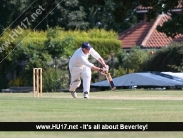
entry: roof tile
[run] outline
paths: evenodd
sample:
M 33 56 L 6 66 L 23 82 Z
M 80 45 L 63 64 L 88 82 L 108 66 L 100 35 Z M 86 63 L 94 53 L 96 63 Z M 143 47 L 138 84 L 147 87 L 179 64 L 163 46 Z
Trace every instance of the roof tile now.
M 133 27 L 123 32 L 119 35 L 119 40 L 123 41 L 122 42 L 122 48 L 131 48 L 135 45 L 141 46 L 145 48 L 160 48 L 168 45 L 174 41 L 177 42 L 183 42 L 183 35 L 180 34 L 175 37 L 174 39 L 170 37 L 168 37 L 163 33 L 157 31 L 156 29 L 157 25 L 162 25 L 163 23 L 164 22 L 170 19 L 170 16 L 163 14 L 161 16 L 160 14 L 156 20 L 149 23 L 150 22 L 143 21 L 139 23 Z

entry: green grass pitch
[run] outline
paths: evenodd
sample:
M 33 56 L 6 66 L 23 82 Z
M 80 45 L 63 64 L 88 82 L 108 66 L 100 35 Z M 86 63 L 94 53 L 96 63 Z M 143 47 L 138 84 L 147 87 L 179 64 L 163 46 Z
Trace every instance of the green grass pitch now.
M 90 99 L 83 99 L 82 93 L 78 93 L 78 98 L 73 99 L 69 93 L 43 93 L 43 97 L 39 98 L 35 97 L 34 98 L 32 93 L 0 93 L 0 121 L 3 122 L 183 122 L 183 90 L 118 90 L 114 91 L 92 92 L 90 94 Z M 102 137 L 109 138 L 113 137 L 118 138 L 124 137 L 131 138 L 133 137 L 138 138 L 146 137 L 151 138 L 158 137 L 175 138 L 182 138 L 183 132 L 115 132 L 32 132 L 4 132 L 0 131 L 0 137 L 5 138 L 46 138 L 50 137 L 55 138 L 57 137 L 62 138 L 90 138 L 94 137 L 95 138 Z

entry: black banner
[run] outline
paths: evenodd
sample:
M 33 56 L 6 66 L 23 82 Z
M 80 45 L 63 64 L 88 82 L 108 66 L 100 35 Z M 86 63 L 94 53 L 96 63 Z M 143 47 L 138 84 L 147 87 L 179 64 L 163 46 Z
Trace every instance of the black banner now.
M 183 122 L 0 122 L 0 131 L 183 131 Z

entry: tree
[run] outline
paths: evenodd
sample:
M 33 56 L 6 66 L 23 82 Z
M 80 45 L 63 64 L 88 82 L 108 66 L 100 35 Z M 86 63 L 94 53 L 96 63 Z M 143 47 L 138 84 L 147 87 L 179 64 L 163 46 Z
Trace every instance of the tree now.
M 36 1 L 28 0 L 12 0 L 8 1 L 2 0 L 0 3 L 0 33 L 2 33 L 4 28 L 5 29 L 10 26 L 10 29 L 15 28 L 19 25 L 21 28 L 26 29 L 46 30 L 48 26 L 51 27 L 59 26 L 68 30 L 71 29 L 85 29 L 88 27 L 88 23 L 83 20 L 86 16 L 82 6 L 79 6 L 78 0 L 34 0 Z
M 123 17 L 128 9 L 130 9 L 130 7 L 134 7 L 134 5 L 136 6 L 141 5 L 144 7 L 150 7 L 147 13 L 146 12 L 147 21 L 151 21 L 149 20 L 154 19 L 158 16 L 157 15 L 164 13 L 165 14 L 169 14 L 172 9 L 179 5 L 183 5 L 183 1 L 181 0 L 147 0 L 139 0 L 138 3 L 134 0 L 126 1 L 125 2 L 122 0 L 114 0 L 117 5 L 118 5 L 115 10 L 114 12 L 114 16 L 115 18 L 118 22 L 122 22 L 124 19 L 124 17 Z M 174 13 L 172 14 L 171 15 L 171 20 L 169 20 L 162 25 L 157 27 L 157 30 L 164 33 L 169 37 L 174 37 L 178 34 L 183 34 L 183 16 L 182 14 L 178 14 Z
M 56 22 L 57 21 L 55 25 L 51 26 L 52 27 L 56 26 L 56 25 L 66 29 L 86 29 L 88 27 L 88 23 L 84 21 L 84 19 L 86 16 L 85 12 L 83 11 L 83 7 L 79 5 L 79 4 L 78 0 L 65 0 L 58 6 L 58 10 L 55 10 L 55 13 L 52 18 L 54 24 L 56 18 Z
M 172 13 L 171 10 L 174 9 L 179 5 L 179 9 L 181 6 L 182 8 L 183 2 L 182 0 L 161 0 L 157 1 L 149 0 L 151 1 L 140 0 L 140 4 L 146 7 L 151 7 L 151 10 L 150 8 L 147 14 L 147 18 L 149 22 L 150 19 L 154 19 L 156 18 L 158 14 L 163 14 L 161 13 L 167 14 L 171 16 L 171 19 L 165 22 L 164 22 L 162 26 L 157 26 L 157 30 L 164 33 L 169 37 L 174 37 L 178 34 L 183 34 L 183 14 L 177 13 Z
M 158 1 L 150 0 L 130 0 L 126 1 L 122 0 L 64 0 L 37 0 L 33 1 L 29 0 L 12 0 L 8 1 L 4 0 L 0 0 L 0 32 L 2 33 L 3 29 L 4 29 L 11 25 L 11 28 L 15 28 L 19 25 L 25 29 L 27 28 L 41 30 L 46 30 L 47 26 L 52 27 L 59 26 L 66 29 L 86 29 L 95 27 L 104 28 L 108 30 L 112 29 L 118 32 L 120 32 L 130 27 L 137 22 L 135 18 L 136 14 L 135 12 L 135 8 L 140 5 L 147 7 L 151 7 L 146 14 L 148 20 L 156 18 L 158 14 L 164 13 L 168 13 L 172 9 L 178 5 L 178 3 L 183 4 L 183 2 L 179 0 L 156 0 Z M 183 23 L 182 19 L 182 15 L 172 14 L 172 20 L 168 21 L 169 23 L 165 24 L 161 27 L 157 27 L 159 31 L 164 32 L 169 36 L 173 37 L 178 33 L 183 33 L 182 25 Z M 37 10 L 41 8 L 41 11 Z
M 3 0 L 1 1 L 0 2 L 0 18 L 1 16 L 0 21 L 0 33 L 2 33 L 4 28 L 6 27 L 4 26 L 8 26 L 7 19 L 8 21 L 8 17 L 10 17 L 11 11 L 11 5 L 6 6 L 8 5 L 6 4 L 10 2 L 7 2 L 9 1 Z
M 165 71 L 174 72 L 181 71 L 180 69 L 182 68 L 183 50 L 183 44 L 181 43 L 174 43 L 170 45 L 167 48 L 163 48 L 160 50 L 155 51 L 153 55 L 149 56 L 149 59 L 144 63 L 143 68 L 144 71 L 154 71 L 167 72 Z
M 148 55 L 148 51 L 144 52 L 144 50 L 141 50 L 140 47 L 136 46 L 134 46 L 130 52 L 128 52 L 122 51 L 117 54 L 117 60 L 118 62 L 116 67 L 118 68 L 123 67 L 126 71 L 126 73 L 141 71 L 142 71 L 143 67 L 142 69 L 144 63 L 147 59 Z
M 124 24 L 125 20 L 134 15 L 135 15 L 135 12 L 134 11 L 136 7 L 140 5 L 144 7 L 148 7 L 149 8 L 147 14 L 146 12 L 147 21 L 151 21 L 149 20 L 154 19 L 158 16 L 157 15 L 164 13 L 167 14 L 179 4 L 179 5 L 183 5 L 183 1 L 181 0 L 137 0 L 139 1 L 133 0 L 124 1 L 126 0 L 96 0 L 92 1 L 86 0 L 78 0 L 83 3 L 88 7 L 92 7 L 96 6 L 100 7 L 102 6 L 104 7 L 110 1 L 110 4 L 112 8 L 112 10 L 110 11 L 112 15 L 112 19 L 114 20 L 115 24 Z M 171 15 L 172 19 L 164 23 L 163 26 L 158 26 L 158 31 L 163 32 L 168 36 L 173 37 L 177 34 L 183 34 L 183 15 L 181 14 L 173 14 Z
M 176 13 L 172 14 L 171 19 L 166 22 L 164 22 L 162 26 L 158 25 L 157 28 L 158 31 L 161 32 L 165 33 L 168 37 L 172 37 L 173 39 L 176 35 L 181 34 L 183 34 L 183 14 L 174 14 Z
M 134 13 L 134 7 L 132 7 L 129 9 L 124 13 L 117 17 L 115 12 L 117 7 L 118 7 L 118 3 L 115 3 L 114 0 L 103 0 L 99 1 L 95 0 L 96 1 L 83 0 L 79 0 L 80 4 L 81 5 L 86 9 L 84 10 L 87 14 L 87 19 L 86 21 L 90 23 L 90 28 L 94 28 L 95 27 L 99 28 L 103 28 L 107 30 L 111 30 L 111 29 L 119 33 L 127 29 L 133 25 L 137 23 L 137 21 L 136 14 L 132 14 Z M 123 21 L 119 22 L 118 23 L 118 19 L 120 19 Z M 125 18 L 121 18 L 122 15 Z
M 54 28 L 49 28 L 47 32 L 47 39 L 44 44 L 45 46 L 45 48 L 52 57 L 52 58 L 64 56 L 68 57 L 70 56 L 72 52 L 69 50 L 74 49 L 74 43 L 75 41 L 73 37 L 71 36 L 66 36 L 65 38 L 61 39 L 60 36 L 59 32 L 61 32 L 62 28 L 55 27 L 57 28 L 52 29 Z
M 12 25 L 15 20 L 18 17 L 17 14 L 20 14 L 20 9 L 21 11 L 23 6 L 24 8 L 25 4 L 22 0 L 8 0 L 10 1 L 5 0 L 1 0 L 0 3 L 0 34 L 2 34 L 3 30 L 5 30 L 8 26 Z M 27 2 L 26 4 L 28 4 Z M 14 18 L 15 16 L 16 18 Z

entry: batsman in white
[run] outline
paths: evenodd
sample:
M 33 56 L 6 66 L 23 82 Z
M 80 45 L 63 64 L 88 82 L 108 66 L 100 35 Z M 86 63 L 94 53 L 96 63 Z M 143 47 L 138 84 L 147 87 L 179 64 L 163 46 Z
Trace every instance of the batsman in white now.
M 107 70 L 108 69 L 108 65 L 106 65 L 103 59 L 99 54 L 99 53 L 95 51 L 91 45 L 87 42 L 84 42 L 79 49 L 76 50 L 72 56 L 69 61 L 69 68 L 71 76 L 70 88 L 69 90 L 71 93 L 72 97 L 76 98 L 77 96 L 76 89 L 80 86 L 81 82 L 81 76 L 83 80 L 83 94 L 84 98 L 89 98 L 90 87 L 91 79 L 91 70 L 95 70 L 100 72 L 104 74 Z M 102 64 L 103 68 L 100 68 L 89 62 L 88 59 L 89 55 L 91 55 Z

